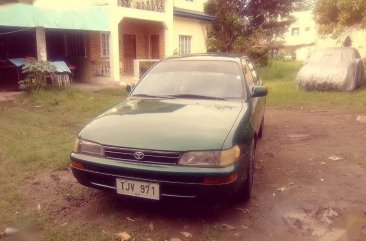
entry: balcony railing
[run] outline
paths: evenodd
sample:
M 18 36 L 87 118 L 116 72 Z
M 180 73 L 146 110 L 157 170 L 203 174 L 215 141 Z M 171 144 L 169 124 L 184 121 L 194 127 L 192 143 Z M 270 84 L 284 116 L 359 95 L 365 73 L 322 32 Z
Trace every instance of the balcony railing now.
M 165 12 L 165 0 L 118 0 L 118 5 L 122 7 L 132 8 L 150 11 L 161 12 Z

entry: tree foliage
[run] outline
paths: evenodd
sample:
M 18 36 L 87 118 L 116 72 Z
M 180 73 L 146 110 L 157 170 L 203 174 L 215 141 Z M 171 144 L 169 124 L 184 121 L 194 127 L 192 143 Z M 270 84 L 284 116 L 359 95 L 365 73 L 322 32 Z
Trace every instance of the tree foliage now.
M 210 0 L 206 6 L 206 13 L 216 17 L 209 30 L 209 36 L 208 45 L 210 51 L 218 51 L 227 52 L 240 51 L 254 44 L 259 44 L 259 40 L 263 40 L 270 42 L 274 34 L 283 33 L 291 22 L 290 13 L 293 6 L 293 2 L 299 0 L 214 0 Z
M 345 28 L 354 27 L 359 27 L 366 28 L 366 0 L 318 0 L 316 4 L 315 11 L 316 19 L 319 25 L 319 31 L 324 34 L 333 34 L 338 35 L 343 32 Z

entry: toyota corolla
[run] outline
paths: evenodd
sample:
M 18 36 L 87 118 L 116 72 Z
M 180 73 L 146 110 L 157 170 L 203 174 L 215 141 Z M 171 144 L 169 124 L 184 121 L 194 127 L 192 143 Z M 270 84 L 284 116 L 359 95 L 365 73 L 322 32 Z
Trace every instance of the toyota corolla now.
M 265 99 L 268 90 L 263 85 L 253 65 L 247 57 L 229 55 L 193 55 L 165 59 L 151 68 L 134 88 L 129 89 L 130 93 L 127 99 L 98 116 L 83 128 L 77 137 L 74 150 L 71 155 L 71 169 L 78 182 L 89 187 L 109 190 L 125 196 L 156 200 L 171 198 L 204 200 L 208 201 L 228 199 L 232 197 L 249 198 L 252 194 L 253 179 L 256 145 L 263 132 Z

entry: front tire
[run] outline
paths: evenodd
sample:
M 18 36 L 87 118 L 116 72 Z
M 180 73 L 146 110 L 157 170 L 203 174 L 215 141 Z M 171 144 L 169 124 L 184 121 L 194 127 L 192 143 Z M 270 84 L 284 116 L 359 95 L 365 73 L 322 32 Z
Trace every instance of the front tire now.
M 263 136 L 264 122 L 264 118 L 263 116 L 260 127 L 258 134 L 258 138 L 262 138 Z
M 249 163 L 247 171 L 247 178 L 244 182 L 239 190 L 238 194 L 237 196 L 239 201 L 244 201 L 248 200 L 252 197 L 253 193 L 254 172 L 255 154 L 256 146 L 256 142 L 254 138 L 251 145 L 250 152 Z

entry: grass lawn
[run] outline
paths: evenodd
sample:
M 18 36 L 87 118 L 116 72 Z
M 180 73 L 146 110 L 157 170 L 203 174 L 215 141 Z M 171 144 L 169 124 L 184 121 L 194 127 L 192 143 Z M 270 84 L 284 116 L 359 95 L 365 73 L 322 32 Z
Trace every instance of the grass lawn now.
M 273 61 L 271 65 L 260 69 L 259 73 L 265 84 L 269 90 L 269 94 L 267 98 L 267 104 L 272 107 L 283 108 L 302 107 L 308 109 L 317 108 L 328 109 L 332 109 L 336 108 L 341 109 L 366 110 L 366 88 L 364 87 L 351 93 L 339 92 L 321 92 L 313 91 L 309 92 L 297 89 L 296 78 L 297 73 L 301 67 L 301 63 L 297 62 Z
M 98 227 L 83 225 L 76 227 L 68 225 L 55 227 L 51 216 L 45 212 L 38 212 L 28 207 L 32 205 L 29 199 L 20 188 L 27 179 L 42 174 L 47 174 L 53 171 L 67 168 L 70 154 L 76 134 L 93 117 L 122 100 L 127 95 L 122 89 L 104 90 L 97 92 L 82 91 L 75 89 L 67 89 L 62 91 L 58 90 L 40 92 L 34 96 L 24 95 L 20 96 L 14 103 L 0 103 L 0 212 L 0 233 L 7 226 L 19 227 L 33 223 L 37 229 L 41 229 L 44 240 L 54 241 L 73 240 L 113 240 L 113 237 L 107 235 Z M 364 88 L 353 93 L 334 93 L 307 92 L 296 89 L 295 77 L 301 65 L 296 62 L 273 62 L 270 66 L 260 69 L 261 76 L 269 90 L 268 105 L 273 108 L 292 108 L 297 107 L 310 108 L 345 109 L 366 110 L 366 89 Z M 210 231 L 208 235 L 217 236 L 216 232 Z
M 13 103 L 0 103 L 0 191 L 1 195 L 0 204 L 0 234 L 7 225 L 21 227 L 30 223 L 35 223 L 37 227 L 45 230 L 44 240 L 107 240 L 103 233 L 94 228 L 82 227 L 54 227 L 47 216 L 29 210 L 30 201 L 19 188 L 25 180 L 36 175 L 66 168 L 69 162 L 69 155 L 73 147 L 73 143 L 77 133 L 89 120 L 120 101 L 127 95 L 122 89 L 110 90 L 103 90 L 95 93 L 74 89 L 68 89 L 61 91 L 44 91 L 32 96 L 22 95 Z

